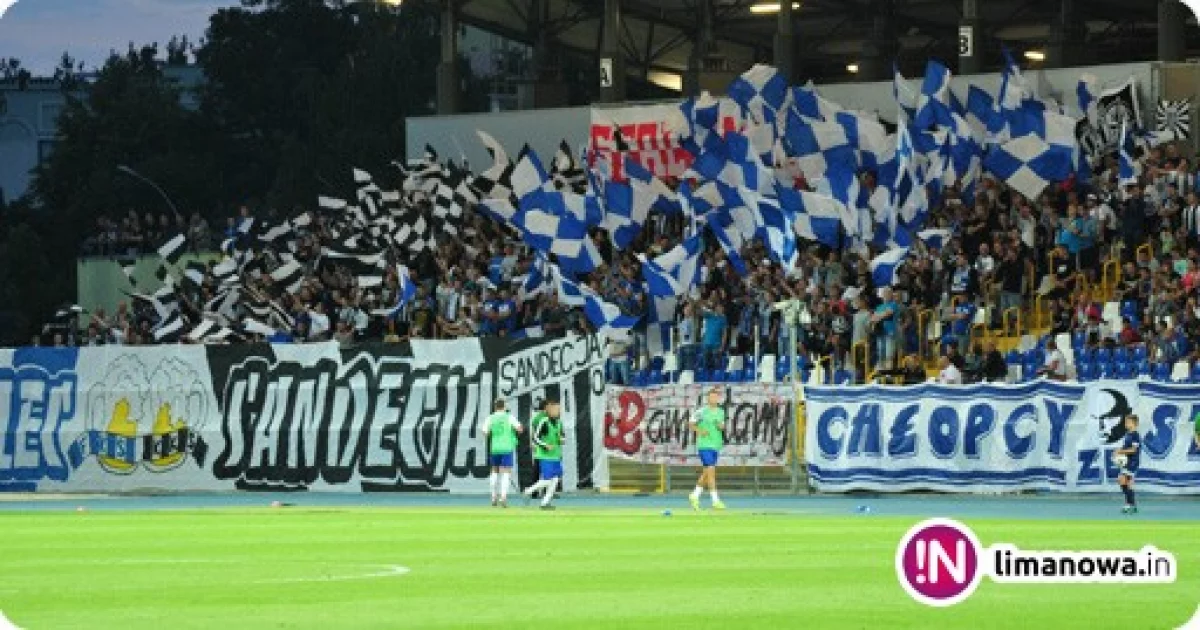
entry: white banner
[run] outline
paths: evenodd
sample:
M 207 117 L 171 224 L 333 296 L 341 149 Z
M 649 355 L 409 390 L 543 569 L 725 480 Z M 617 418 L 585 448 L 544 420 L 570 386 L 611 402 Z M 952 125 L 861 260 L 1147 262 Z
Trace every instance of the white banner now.
M 344 351 L 335 343 L 241 346 L 106 347 L 75 349 L 32 348 L 0 352 L 0 491 L 116 492 L 138 490 L 273 490 L 486 492 L 489 470 L 481 424 L 501 397 L 521 422 L 528 423 L 537 399 L 553 395 L 562 402 L 564 425 L 571 440 L 564 452 L 564 488 L 607 487 L 607 459 L 601 446 L 604 393 L 601 344 L 594 336 L 512 342 L 470 339 L 414 344 L 370 344 Z M 527 436 L 517 448 L 517 472 L 524 486 L 536 475 Z
M 805 452 L 810 478 L 818 490 L 833 492 L 857 490 L 884 491 L 1008 492 L 1023 490 L 1052 490 L 1074 492 L 1115 492 L 1117 470 L 1110 457 L 1125 433 L 1119 419 L 1131 411 L 1139 415 L 1143 450 L 1137 480 L 1139 490 L 1176 494 L 1200 494 L 1200 452 L 1195 444 L 1192 420 L 1200 410 L 1200 386 L 1128 381 L 1104 381 L 1083 385 L 1041 381 L 1022 385 L 806 387 L 807 426 Z
M 705 394 L 712 385 L 691 384 L 640 388 L 608 387 L 604 436 L 605 449 L 610 456 L 649 464 L 699 465 L 699 458 L 689 423 L 692 413 L 704 404 Z M 720 453 L 719 466 L 785 466 L 796 417 L 793 392 L 790 385 L 749 383 L 722 386 L 726 414 L 725 445 Z

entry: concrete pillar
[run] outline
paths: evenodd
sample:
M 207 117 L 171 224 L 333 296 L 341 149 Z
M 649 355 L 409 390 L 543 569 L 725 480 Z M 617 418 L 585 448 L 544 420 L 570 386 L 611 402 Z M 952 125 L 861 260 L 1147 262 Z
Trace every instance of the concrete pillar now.
M 606 103 L 616 103 L 626 101 L 626 79 L 624 55 L 620 47 L 621 19 L 621 0 L 604 0 L 604 17 L 602 50 L 600 58 L 601 85 L 600 90 L 600 101 Z
M 799 82 L 795 58 L 794 23 L 794 12 L 791 0 L 782 0 L 778 17 L 777 28 L 774 40 L 774 65 L 788 82 L 789 86 Z
M 981 70 L 981 57 L 980 52 L 982 45 L 983 30 L 981 26 L 978 9 L 978 0 L 963 0 L 963 15 L 959 28 L 959 60 L 958 73 L 963 75 L 970 74 L 978 74 Z
M 442 115 L 453 114 L 457 112 L 458 104 L 459 84 L 457 68 L 457 33 L 458 29 L 455 0 L 442 0 L 441 37 L 441 60 L 437 68 L 437 114 Z
M 1046 57 L 1046 68 L 1059 68 L 1078 65 L 1086 62 L 1084 47 L 1085 27 L 1082 21 L 1083 17 L 1077 10 L 1077 0 L 1060 0 L 1061 8 L 1059 16 L 1052 25 L 1049 44 Z
M 683 80 L 683 96 L 698 96 L 701 91 L 701 76 L 704 70 L 705 58 L 711 46 L 711 22 L 712 8 L 709 0 L 698 0 L 697 7 L 699 14 L 698 25 Z
M 1184 62 L 1186 57 L 1186 49 L 1185 30 L 1188 12 L 1179 0 L 1158 0 L 1158 60 L 1169 62 Z
M 897 59 L 898 47 L 895 29 L 894 10 L 894 0 L 873 0 L 871 12 L 874 16 L 872 33 L 863 46 L 863 58 L 860 64 L 860 81 L 880 81 L 892 78 L 892 68 Z

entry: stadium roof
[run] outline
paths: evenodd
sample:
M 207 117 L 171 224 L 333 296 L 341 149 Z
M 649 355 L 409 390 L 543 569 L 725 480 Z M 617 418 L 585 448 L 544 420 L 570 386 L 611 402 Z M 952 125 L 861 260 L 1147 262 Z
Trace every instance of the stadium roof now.
M 899 63 L 906 73 L 919 74 L 928 58 L 937 57 L 951 64 L 957 59 L 958 29 L 963 16 L 964 0 L 801 0 L 795 14 L 796 76 L 826 82 L 855 79 L 846 66 L 861 61 L 863 45 L 872 38 L 875 18 L 892 2 Z M 1071 66 L 1157 59 L 1158 2 L 1154 0 L 976 0 L 985 40 L 979 42 L 983 71 L 1000 68 L 1000 44 L 1008 45 L 1018 56 L 1027 51 L 1044 51 L 1052 37 L 1052 25 L 1061 19 L 1064 4 L 1073 8 L 1080 55 Z M 604 0 L 465 0 L 461 7 L 461 20 L 481 28 L 531 45 L 543 34 L 566 48 L 584 54 L 595 54 L 601 43 Z M 699 0 L 623 0 L 621 41 L 627 72 L 662 84 L 678 77 L 686 69 L 700 20 Z M 777 15 L 750 11 L 760 0 L 712 0 L 718 50 L 736 72 L 758 61 L 771 62 Z M 1200 51 L 1200 35 L 1192 18 L 1186 32 L 1189 55 Z M 530 9 L 544 1 L 545 29 L 539 29 Z

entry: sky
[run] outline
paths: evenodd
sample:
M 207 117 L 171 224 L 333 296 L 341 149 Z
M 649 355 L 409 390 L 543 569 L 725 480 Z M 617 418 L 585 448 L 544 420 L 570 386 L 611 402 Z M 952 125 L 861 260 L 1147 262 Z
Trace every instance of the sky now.
M 165 57 L 165 45 L 172 35 L 188 35 L 189 41 L 196 42 L 202 38 L 210 15 L 220 7 L 237 5 L 239 0 L 19 0 L 12 4 L 12 0 L 0 0 L 0 58 L 16 57 L 35 75 L 51 75 L 63 52 L 69 52 L 77 61 L 84 61 L 87 70 L 102 65 L 111 49 L 125 53 L 131 40 L 139 45 L 158 42 L 161 55 Z

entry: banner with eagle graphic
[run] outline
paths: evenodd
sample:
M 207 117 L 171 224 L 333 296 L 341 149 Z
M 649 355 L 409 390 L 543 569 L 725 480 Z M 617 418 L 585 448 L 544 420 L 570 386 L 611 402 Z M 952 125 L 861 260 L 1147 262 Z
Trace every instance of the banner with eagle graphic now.
M 1083 384 L 1040 381 L 1018 385 L 817 387 L 806 387 L 806 431 L 805 456 L 811 480 L 820 491 L 840 492 L 858 490 L 881 491 L 1004 492 L 1039 490 L 1074 492 L 1115 492 L 1118 470 L 1111 457 L 1126 435 L 1124 420 L 1130 413 L 1138 415 L 1142 449 L 1137 480 L 1139 490 L 1173 494 L 1200 494 L 1200 440 L 1194 420 L 1200 412 L 1200 385 L 1129 381 L 1105 381 Z

